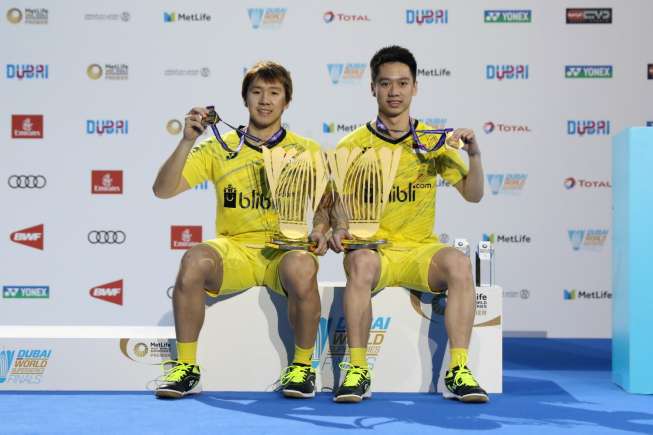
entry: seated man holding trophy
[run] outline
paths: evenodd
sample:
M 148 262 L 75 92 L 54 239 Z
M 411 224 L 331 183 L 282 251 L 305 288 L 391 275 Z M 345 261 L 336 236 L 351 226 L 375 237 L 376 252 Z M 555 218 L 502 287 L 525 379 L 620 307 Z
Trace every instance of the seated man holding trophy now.
M 167 362 L 169 367 L 156 389 L 156 397 L 177 398 L 200 392 L 200 368 L 196 361 L 197 341 L 204 321 L 206 293 L 213 296 L 230 294 L 256 286 L 265 286 L 288 299 L 289 320 L 295 337 L 295 349 L 292 363 L 281 375 L 282 393 L 288 397 L 306 398 L 315 396 L 315 370 L 310 366 L 321 310 L 316 277 L 318 268 L 317 256 L 326 253 L 328 224 L 316 225 L 309 235 L 306 219 L 317 208 L 328 181 L 325 159 L 318 143 L 282 128 L 281 116 L 292 99 L 292 82 L 288 70 L 276 63 L 267 61 L 258 63 L 248 70 L 242 82 L 242 98 L 250 114 L 247 126 L 233 127 L 225 122 L 232 130 L 221 136 L 216 124 L 222 121 L 212 106 L 194 108 L 186 115 L 183 137 L 176 148 L 160 169 L 153 187 L 155 195 L 160 198 L 171 198 L 207 180 L 214 183 L 216 194 L 216 238 L 204 241 L 188 250 L 183 256 L 174 288 L 173 301 L 178 360 Z M 213 131 L 214 137 L 195 144 L 208 125 Z
M 424 292 L 448 291 L 445 321 L 451 351 L 451 361 L 445 376 L 445 397 L 458 399 L 464 402 L 486 402 L 488 397 L 467 366 L 467 354 L 475 313 L 475 290 L 469 258 L 456 249 L 440 242 L 433 233 L 435 214 L 437 175 L 457 189 L 464 199 L 470 202 L 479 202 L 483 195 L 484 182 L 479 147 L 473 131 L 469 129 L 435 129 L 409 116 L 411 100 L 417 93 L 415 57 L 406 48 L 391 46 L 379 50 L 371 60 L 371 91 L 378 104 L 378 117 L 344 137 L 328 157 L 339 199 L 329 213 L 334 230 L 329 243 L 334 252 L 345 252 L 344 266 L 347 276 L 344 305 L 350 361 L 342 364 L 346 376 L 334 395 L 335 402 L 358 402 L 370 396 L 371 376 L 366 353 L 372 315 L 371 295 L 386 287 L 399 286 Z M 458 153 L 461 147 L 469 154 L 469 169 Z M 317 215 L 325 216 L 321 208 Z

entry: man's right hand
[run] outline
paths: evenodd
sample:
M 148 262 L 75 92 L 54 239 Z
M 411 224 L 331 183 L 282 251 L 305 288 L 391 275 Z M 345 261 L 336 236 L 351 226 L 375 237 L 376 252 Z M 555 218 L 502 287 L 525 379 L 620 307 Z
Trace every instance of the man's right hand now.
M 193 142 L 202 134 L 204 133 L 206 126 L 202 124 L 202 119 L 207 116 L 209 112 L 206 108 L 202 107 L 195 107 L 185 116 L 185 123 L 183 133 L 183 140 Z
M 329 245 L 332 250 L 337 253 L 343 252 L 344 248 L 342 242 L 342 241 L 346 239 L 351 240 L 353 238 L 347 229 L 341 228 L 332 232 L 331 237 L 329 241 Z

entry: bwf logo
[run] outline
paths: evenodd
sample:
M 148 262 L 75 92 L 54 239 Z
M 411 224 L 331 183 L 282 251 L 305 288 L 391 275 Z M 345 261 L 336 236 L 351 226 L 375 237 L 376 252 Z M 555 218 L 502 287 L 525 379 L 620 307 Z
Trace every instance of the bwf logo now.
M 40 250 L 44 250 L 44 225 L 40 224 L 35 226 L 16 231 L 10 234 L 10 238 L 13 242 L 27 246 L 33 248 Z
M 104 284 L 90 289 L 89 293 L 91 297 L 111 303 L 119 305 L 123 305 L 123 279 Z

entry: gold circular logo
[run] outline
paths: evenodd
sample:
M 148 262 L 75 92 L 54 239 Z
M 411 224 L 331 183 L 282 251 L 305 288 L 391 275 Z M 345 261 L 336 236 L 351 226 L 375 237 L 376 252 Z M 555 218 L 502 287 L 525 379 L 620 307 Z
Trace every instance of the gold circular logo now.
M 137 343 L 134 347 L 134 354 L 139 357 L 141 358 L 145 357 L 148 353 L 148 347 L 145 343 L 139 342 L 141 343 Z
M 6 15 L 8 21 L 12 23 L 12 24 L 16 24 L 20 22 L 22 19 L 23 15 L 21 11 L 20 10 L 16 8 L 11 8 L 13 9 L 9 9 Z
M 93 80 L 97 80 L 101 77 L 103 72 L 102 67 L 98 64 L 90 64 L 87 69 L 87 76 Z
M 183 127 L 180 121 L 176 120 L 177 119 L 173 119 L 167 122 L 166 128 L 169 133 L 173 135 L 177 135 L 181 132 Z

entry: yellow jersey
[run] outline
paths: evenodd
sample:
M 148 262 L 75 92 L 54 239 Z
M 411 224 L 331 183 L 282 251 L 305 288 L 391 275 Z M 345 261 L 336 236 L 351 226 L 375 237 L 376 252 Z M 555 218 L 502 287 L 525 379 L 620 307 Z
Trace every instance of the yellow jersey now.
M 467 175 L 468 169 L 461 157 L 459 151 L 444 147 L 432 153 L 426 153 L 415 148 L 413 144 L 413 138 L 410 132 L 397 139 L 392 139 L 380 134 L 373 129 L 371 123 L 367 123 L 346 136 L 338 143 L 337 148 L 344 147 L 378 148 L 386 147 L 393 151 L 400 147 L 402 152 L 398 168 L 387 203 L 381 217 L 379 230 L 374 237 L 391 241 L 394 246 L 408 245 L 419 243 L 437 241 L 438 237 L 432 233 L 435 222 L 437 179 L 438 175 L 452 186 L 458 183 Z M 435 128 L 419 121 L 414 121 L 416 131 Z
M 245 141 L 241 151 L 237 154 L 224 150 L 216 138 L 212 137 L 196 144 L 188 155 L 183 171 L 183 176 L 191 188 L 209 179 L 214 185 L 216 197 L 216 219 L 215 224 L 216 236 L 231 237 L 238 241 L 253 243 L 264 243 L 269 239 L 278 227 L 278 218 L 273 206 L 265 172 L 263 157 L 260 148 Z M 279 147 L 286 149 L 296 148 L 298 153 L 305 150 L 320 151 L 320 145 L 312 140 L 298 135 L 285 129 L 275 143 L 266 144 L 268 148 Z M 221 136 L 230 149 L 236 149 L 240 141 L 240 134 L 233 130 Z

